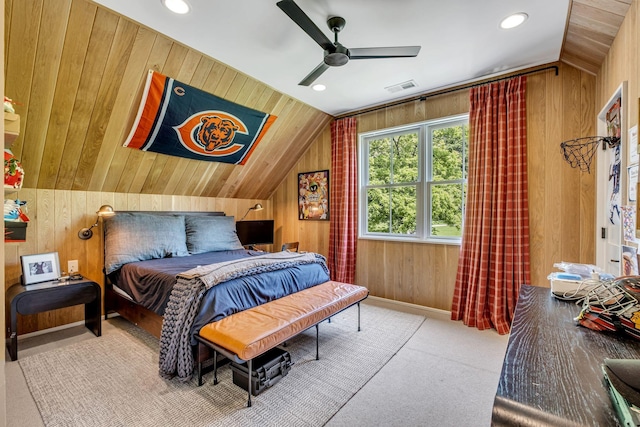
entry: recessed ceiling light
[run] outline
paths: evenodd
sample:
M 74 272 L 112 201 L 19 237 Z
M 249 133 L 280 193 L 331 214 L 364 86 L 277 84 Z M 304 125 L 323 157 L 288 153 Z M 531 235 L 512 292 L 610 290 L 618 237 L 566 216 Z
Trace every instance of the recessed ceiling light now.
M 187 14 L 190 10 L 190 5 L 184 0 L 162 0 L 163 5 L 171 11 L 177 14 Z
M 326 86 L 322 84 L 316 84 L 312 86 L 312 89 L 316 91 L 324 91 L 326 88 Z
M 503 29 L 509 29 L 514 28 L 520 25 L 525 22 L 528 17 L 527 13 L 521 12 L 515 13 L 505 18 L 501 21 L 500 26 Z

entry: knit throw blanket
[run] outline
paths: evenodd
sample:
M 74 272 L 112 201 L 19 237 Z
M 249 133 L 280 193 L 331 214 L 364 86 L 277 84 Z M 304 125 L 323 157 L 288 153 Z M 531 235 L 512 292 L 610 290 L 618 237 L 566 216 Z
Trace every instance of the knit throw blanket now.
M 321 255 L 314 253 L 302 253 L 278 252 L 253 257 L 213 264 L 192 269 L 178 275 L 177 282 L 173 287 L 167 307 L 165 311 L 160 340 L 159 369 L 161 377 L 172 378 L 177 376 L 180 381 L 187 381 L 191 379 L 194 361 L 190 341 L 190 333 L 202 299 L 206 291 L 219 283 L 246 276 L 284 269 L 298 265 L 316 263 L 321 264 L 327 273 L 326 259 Z

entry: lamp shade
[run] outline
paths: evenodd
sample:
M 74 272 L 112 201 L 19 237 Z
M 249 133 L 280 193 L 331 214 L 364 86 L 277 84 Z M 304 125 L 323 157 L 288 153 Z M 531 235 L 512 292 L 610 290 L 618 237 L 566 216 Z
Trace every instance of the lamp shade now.
M 97 212 L 98 216 L 111 216 L 115 215 L 115 212 L 113 208 L 109 205 L 102 205 Z

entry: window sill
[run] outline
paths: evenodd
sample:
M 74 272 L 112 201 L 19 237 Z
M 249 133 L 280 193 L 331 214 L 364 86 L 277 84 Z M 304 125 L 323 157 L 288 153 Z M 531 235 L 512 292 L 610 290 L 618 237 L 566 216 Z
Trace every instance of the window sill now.
M 368 236 L 358 236 L 358 240 L 368 240 L 383 241 L 404 243 L 427 244 L 441 244 L 446 245 L 461 246 L 461 240 L 457 239 L 448 239 L 444 238 L 440 239 L 429 239 L 423 240 L 415 238 L 405 237 L 392 237 L 372 236 L 366 235 Z

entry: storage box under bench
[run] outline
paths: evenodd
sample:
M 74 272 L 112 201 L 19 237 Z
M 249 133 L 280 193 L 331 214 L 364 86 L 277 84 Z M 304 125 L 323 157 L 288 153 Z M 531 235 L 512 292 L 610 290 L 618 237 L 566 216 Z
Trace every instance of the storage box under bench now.
M 287 351 L 279 347 L 276 347 L 257 357 L 253 360 L 251 376 L 252 385 L 251 389 L 252 395 L 257 396 L 265 390 L 275 384 L 288 374 L 293 363 L 290 355 Z M 232 361 L 231 365 L 233 380 L 234 384 L 248 391 L 248 368 L 247 363 L 240 364 Z

